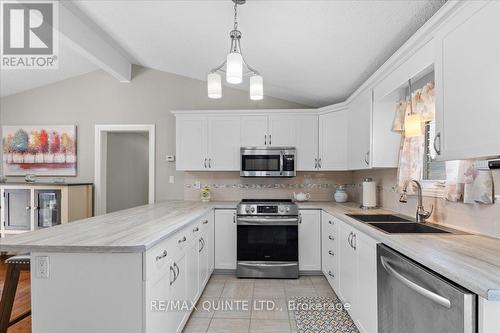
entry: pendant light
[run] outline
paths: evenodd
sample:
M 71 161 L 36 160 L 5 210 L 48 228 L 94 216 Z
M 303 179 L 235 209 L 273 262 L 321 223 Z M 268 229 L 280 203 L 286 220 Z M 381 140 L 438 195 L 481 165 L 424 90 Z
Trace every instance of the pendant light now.
M 213 99 L 222 98 L 222 90 L 221 73 L 225 73 L 226 81 L 230 84 L 241 84 L 243 81 L 243 77 L 250 76 L 250 100 L 262 100 L 264 96 L 263 91 L 263 79 L 258 72 L 247 64 L 242 55 L 240 43 L 241 37 L 241 33 L 238 29 L 237 10 L 237 6 L 240 5 L 245 4 L 246 0 L 232 0 L 234 3 L 234 25 L 233 29 L 230 33 L 231 43 L 230 51 L 226 58 L 226 61 L 219 66 L 211 70 L 207 78 L 207 83 L 208 97 Z
M 414 137 L 422 136 L 424 134 L 423 125 L 423 119 L 421 115 L 417 113 L 414 113 L 413 106 L 412 88 L 411 79 L 409 81 L 409 92 L 410 114 L 406 114 L 404 126 L 405 132 L 405 137 L 409 138 Z

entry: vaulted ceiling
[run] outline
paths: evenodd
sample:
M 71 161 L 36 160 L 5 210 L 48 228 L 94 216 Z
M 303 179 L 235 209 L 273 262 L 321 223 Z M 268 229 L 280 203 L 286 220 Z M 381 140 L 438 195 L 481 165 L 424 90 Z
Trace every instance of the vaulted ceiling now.
M 242 51 L 248 63 L 260 71 L 264 78 L 265 94 L 313 106 L 323 106 L 344 100 L 379 67 L 444 4 L 445 0 L 398 0 L 325 1 L 250 0 L 239 8 L 239 28 L 242 32 Z M 76 6 L 109 35 L 125 52 L 132 63 L 205 81 L 208 71 L 223 61 L 229 49 L 229 32 L 232 28 L 233 8 L 231 0 L 171 1 L 75 1 Z M 5 75 L 2 70 L 2 96 L 19 89 L 12 89 L 8 81 L 16 82 L 15 74 Z M 90 70 L 90 64 L 83 65 L 76 61 L 72 64 L 84 72 Z M 62 69 L 61 77 L 68 74 L 74 75 L 75 70 Z

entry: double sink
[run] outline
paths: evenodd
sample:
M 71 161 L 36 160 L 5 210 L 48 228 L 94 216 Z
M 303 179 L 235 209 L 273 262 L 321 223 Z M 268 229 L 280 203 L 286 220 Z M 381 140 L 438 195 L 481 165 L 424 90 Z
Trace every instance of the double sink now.
M 448 228 L 435 227 L 428 224 L 417 223 L 406 218 L 390 214 L 345 214 L 350 217 L 387 233 L 394 234 L 452 234 L 457 233 L 453 230 Z

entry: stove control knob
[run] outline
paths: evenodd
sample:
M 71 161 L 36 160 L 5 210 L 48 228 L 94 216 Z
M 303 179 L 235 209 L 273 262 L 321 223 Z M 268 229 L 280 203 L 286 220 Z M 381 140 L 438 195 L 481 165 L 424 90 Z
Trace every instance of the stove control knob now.
M 289 212 L 290 211 L 290 207 L 286 207 L 286 212 Z
M 279 213 L 284 213 L 285 211 L 285 207 L 279 207 Z
M 255 212 L 255 207 L 251 207 L 250 212 L 253 213 Z
M 250 213 L 251 209 L 250 207 L 246 207 L 245 210 L 246 213 Z

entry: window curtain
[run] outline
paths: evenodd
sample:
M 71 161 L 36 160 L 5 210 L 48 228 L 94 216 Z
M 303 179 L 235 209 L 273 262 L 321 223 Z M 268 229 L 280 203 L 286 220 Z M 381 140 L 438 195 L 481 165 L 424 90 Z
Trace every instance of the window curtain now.
M 399 103 L 394 120 L 392 130 L 401 133 L 401 141 L 399 155 L 397 182 L 397 188 L 401 191 L 407 181 L 413 179 L 421 179 L 422 175 L 422 171 L 425 155 L 425 133 L 422 129 L 422 135 L 410 137 L 406 137 L 404 132 L 405 126 L 405 122 L 411 113 L 411 107 L 413 102 L 413 114 L 417 114 L 421 116 L 422 122 L 422 127 L 424 122 L 434 120 L 435 116 L 434 83 L 427 83 L 424 87 L 413 92 L 410 100 L 404 100 Z M 409 188 L 410 192 L 415 189 Z

